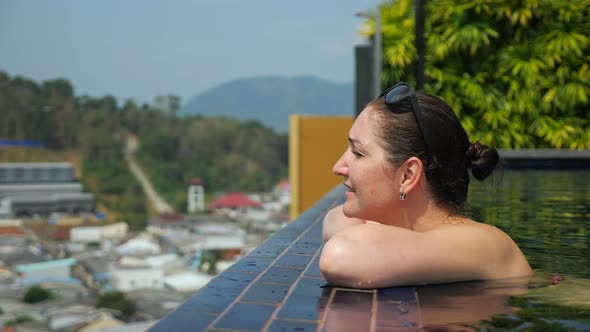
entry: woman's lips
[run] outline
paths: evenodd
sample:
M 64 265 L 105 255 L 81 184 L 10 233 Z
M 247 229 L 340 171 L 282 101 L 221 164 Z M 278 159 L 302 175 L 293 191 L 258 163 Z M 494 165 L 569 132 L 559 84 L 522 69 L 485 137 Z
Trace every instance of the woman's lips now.
M 353 197 L 355 195 L 355 191 L 352 187 L 352 186 L 346 183 L 344 183 L 344 185 L 348 190 L 347 192 L 346 190 L 345 196 L 348 198 Z

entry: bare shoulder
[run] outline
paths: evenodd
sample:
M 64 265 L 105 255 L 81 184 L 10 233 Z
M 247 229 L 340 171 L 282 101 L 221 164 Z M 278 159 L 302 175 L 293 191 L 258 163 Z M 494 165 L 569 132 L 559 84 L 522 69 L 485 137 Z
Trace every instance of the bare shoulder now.
M 479 241 L 487 239 L 493 240 L 496 244 L 499 241 L 509 243 L 514 243 L 510 236 L 501 230 L 494 226 L 478 222 L 468 218 L 458 218 L 445 221 L 439 226 L 425 232 L 425 235 L 434 237 L 443 236 L 459 237 L 465 240 Z
M 483 272 L 485 276 L 491 278 L 511 276 L 521 276 L 530 274 L 532 271 L 524 255 L 518 246 L 510 236 L 498 228 L 494 226 L 474 221 L 463 217 L 460 222 L 448 223 L 424 233 L 425 241 L 432 243 L 444 243 L 454 249 L 460 249 L 475 258 L 487 263 Z
M 427 241 L 440 241 L 452 245 L 473 245 L 485 250 L 487 245 L 493 247 L 495 251 L 503 249 L 513 248 L 514 242 L 506 233 L 494 226 L 482 223 L 466 218 L 459 218 L 453 220 L 447 221 L 432 229 L 423 233 Z

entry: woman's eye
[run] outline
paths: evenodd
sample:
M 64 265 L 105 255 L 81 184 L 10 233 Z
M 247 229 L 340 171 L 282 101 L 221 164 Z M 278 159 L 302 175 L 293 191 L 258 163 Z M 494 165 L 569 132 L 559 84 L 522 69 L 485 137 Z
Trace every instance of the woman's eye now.
M 351 152 L 357 157 L 363 157 L 363 155 L 357 151 L 353 150 Z

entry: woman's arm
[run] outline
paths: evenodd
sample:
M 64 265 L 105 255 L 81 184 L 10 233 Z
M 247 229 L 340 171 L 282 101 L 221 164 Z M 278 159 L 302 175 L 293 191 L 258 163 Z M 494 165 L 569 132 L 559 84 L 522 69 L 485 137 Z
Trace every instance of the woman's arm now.
M 342 205 L 339 205 L 328 212 L 325 217 L 323 221 L 322 233 L 322 237 L 324 242 L 330 239 L 333 235 L 346 228 L 350 226 L 355 225 L 365 224 L 364 220 L 353 218 L 349 218 L 345 216 L 342 210 Z
M 320 260 L 320 269 L 329 282 L 338 285 L 359 288 L 375 288 L 405 285 L 413 285 L 524 276 L 531 273 L 525 259 L 523 264 L 520 252 L 509 238 L 505 238 L 496 231 L 483 227 L 464 225 L 458 225 L 422 233 L 394 226 L 375 224 L 363 224 L 348 227 L 337 233 L 325 243 Z

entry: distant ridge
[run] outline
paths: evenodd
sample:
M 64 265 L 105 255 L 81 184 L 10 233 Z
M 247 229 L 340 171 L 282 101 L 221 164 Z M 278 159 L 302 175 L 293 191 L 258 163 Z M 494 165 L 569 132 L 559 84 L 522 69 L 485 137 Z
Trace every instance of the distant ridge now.
M 310 76 L 287 77 L 281 76 L 266 76 L 260 77 L 245 78 L 233 80 L 215 87 L 197 95 L 188 101 L 180 111 L 180 115 L 201 115 L 209 117 L 231 117 L 243 120 L 256 120 L 280 132 L 287 132 L 289 115 L 294 113 L 298 114 L 319 115 L 353 115 L 354 91 L 352 83 L 337 83 Z

